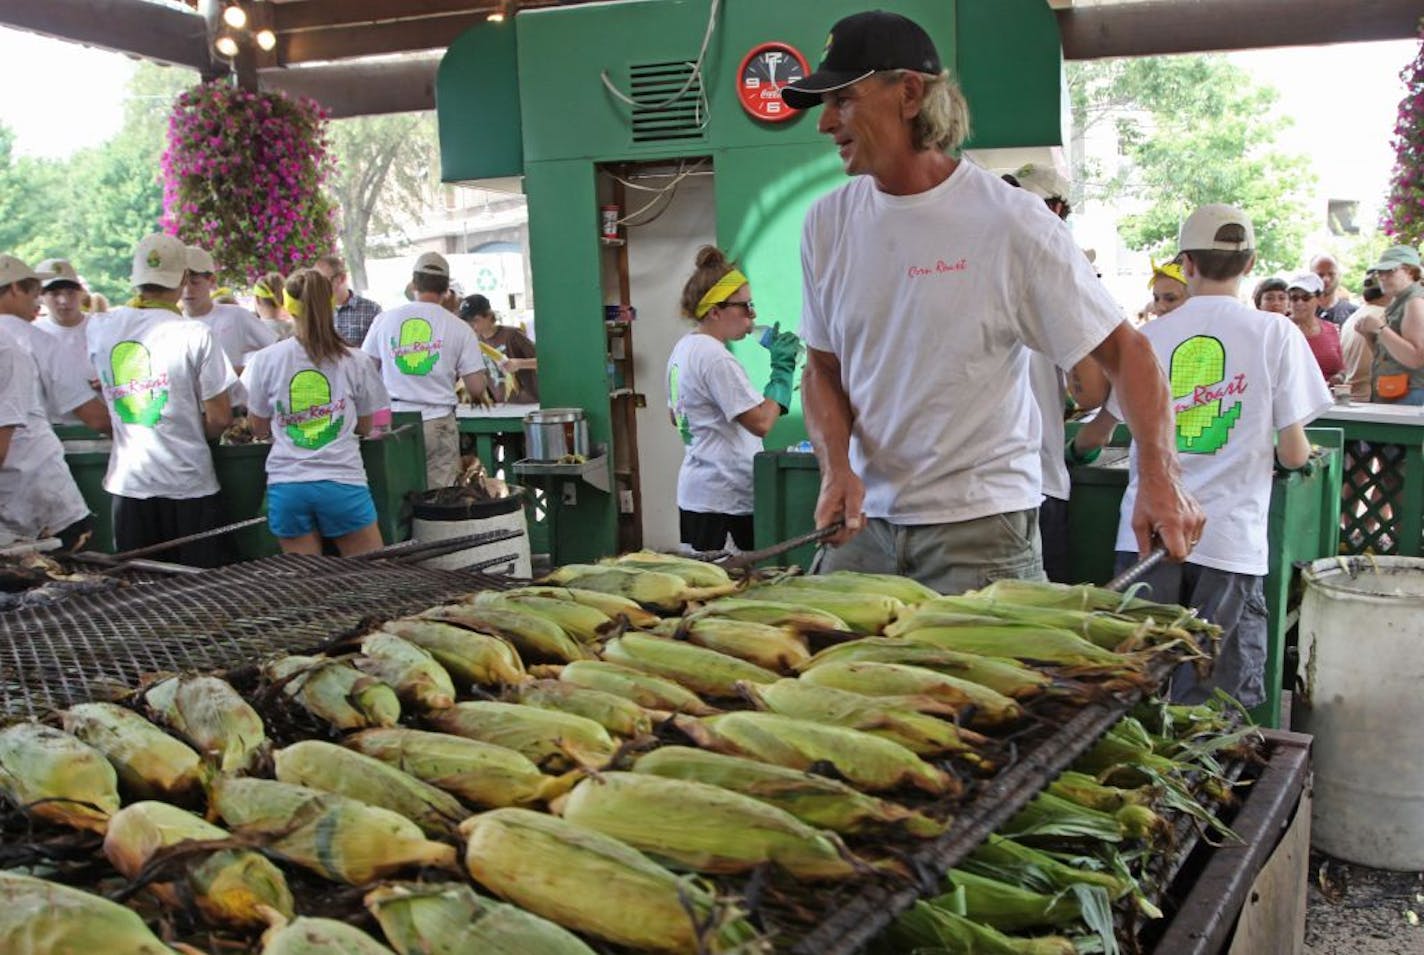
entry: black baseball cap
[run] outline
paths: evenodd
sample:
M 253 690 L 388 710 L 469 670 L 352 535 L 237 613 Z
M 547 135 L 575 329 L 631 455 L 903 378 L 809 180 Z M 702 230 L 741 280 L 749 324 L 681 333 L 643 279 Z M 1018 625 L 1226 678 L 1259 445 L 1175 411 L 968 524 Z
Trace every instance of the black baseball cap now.
M 490 303 L 487 297 L 481 294 L 472 294 L 463 299 L 459 306 L 458 316 L 467 321 L 477 316 L 492 312 Z
M 817 71 L 802 80 L 783 87 L 780 92 L 784 102 L 796 109 L 807 109 L 819 104 L 821 95 L 853 84 L 880 71 L 903 69 L 938 75 L 942 70 L 940 58 L 932 40 L 922 27 L 904 16 L 879 10 L 850 15 L 840 20 L 832 27 Z

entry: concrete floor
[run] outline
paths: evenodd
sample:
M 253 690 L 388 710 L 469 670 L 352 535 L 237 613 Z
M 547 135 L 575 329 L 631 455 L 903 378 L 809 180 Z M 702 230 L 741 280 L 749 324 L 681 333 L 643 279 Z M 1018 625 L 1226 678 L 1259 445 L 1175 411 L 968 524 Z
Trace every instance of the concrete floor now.
M 1424 955 L 1424 873 L 1392 872 L 1361 867 L 1312 853 L 1304 955 Z M 1407 912 L 1420 916 L 1418 924 L 1411 924 Z

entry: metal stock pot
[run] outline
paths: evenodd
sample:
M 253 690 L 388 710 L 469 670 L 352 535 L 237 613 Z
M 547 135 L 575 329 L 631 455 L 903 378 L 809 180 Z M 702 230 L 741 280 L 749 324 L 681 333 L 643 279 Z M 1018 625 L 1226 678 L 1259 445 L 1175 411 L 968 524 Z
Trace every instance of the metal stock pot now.
M 523 426 L 526 444 L 526 457 L 531 460 L 542 461 L 557 461 L 570 455 L 577 455 L 587 458 L 589 454 L 589 440 L 587 420 L 581 408 L 555 408 L 530 411 L 524 416 Z

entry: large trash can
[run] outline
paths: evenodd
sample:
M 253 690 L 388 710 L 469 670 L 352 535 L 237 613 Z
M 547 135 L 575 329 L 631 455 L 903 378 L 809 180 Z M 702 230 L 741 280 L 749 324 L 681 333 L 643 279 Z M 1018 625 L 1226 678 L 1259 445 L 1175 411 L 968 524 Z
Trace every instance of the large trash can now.
M 427 491 L 418 496 L 413 506 L 412 540 L 424 542 L 440 541 L 464 536 L 504 530 L 520 531 L 519 537 L 467 548 L 422 561 L 423 565 L 439 569 L 456 570 L 497 558 L 509 559 L 484 568 L 483 572 L 527 578 L 532 576 L 531 555 L 523 502 L 524 488 L 511 486 L 509 497 L 491 500 L 451 499 L 450 488 Z

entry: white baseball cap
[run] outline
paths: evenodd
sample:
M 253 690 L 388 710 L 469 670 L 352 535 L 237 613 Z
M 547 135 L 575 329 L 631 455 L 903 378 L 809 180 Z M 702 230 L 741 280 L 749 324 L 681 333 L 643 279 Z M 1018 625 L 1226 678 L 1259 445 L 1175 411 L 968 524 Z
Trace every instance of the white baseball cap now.
M 43 288 L 49 288 L 52 284 L 64 282 L 83 287 L 76 270 L 68 260 L 54 258 L 45 260 L 39 264 L 36 271 L 43 277 Z
M 191 245 L 186 247 L 186 256 L 187 268 L 189 272 L 212 274 L 218 271 L 217 264 L 210 253 L 198 246 Z
M 44 278 L 24 262 L 15 256 L 7 254 L 0 254 L 0 286 L 5 286 L 30 279 L 40 279 Z
M 1044 164 L 1027 163 L 1012 174 L 1021 187 L 1045 200 L 1061 199 L 1067 200 L 1070 189 L 1069 181 L 1052 167 Z
M 436 252 L 427 252 L 420 255 L 416 260 L 413 272 L 448 277 L 450 273 L 447 260 L 440 254 Z
M 1323 280 L 1313 272 L 1297 275 L 1288 282 L 1288 290 L 1295 289 L 1300 289 L 1319 296 L 1324 290 Z
M 160 233 L 147 236 L 138 243 L 134 254 L 131 281 L 134 286 L 153 285 L 175 290 L 182 286 L 187 266 L 188 248 L 174 236 Z
M 1183 251 L 1250 251 L 1255 249 L 1254 232 L 1250 218 L 1241 210 L 1227 204 L 1209 204 L 1196 209 L 1183 223 L 1180 230 L 1178 248 Z M 1244 229 L 1244 240 L 1236 241 L 1218 238 L 1221 228 L 1231 225 L 1238 225 Z

